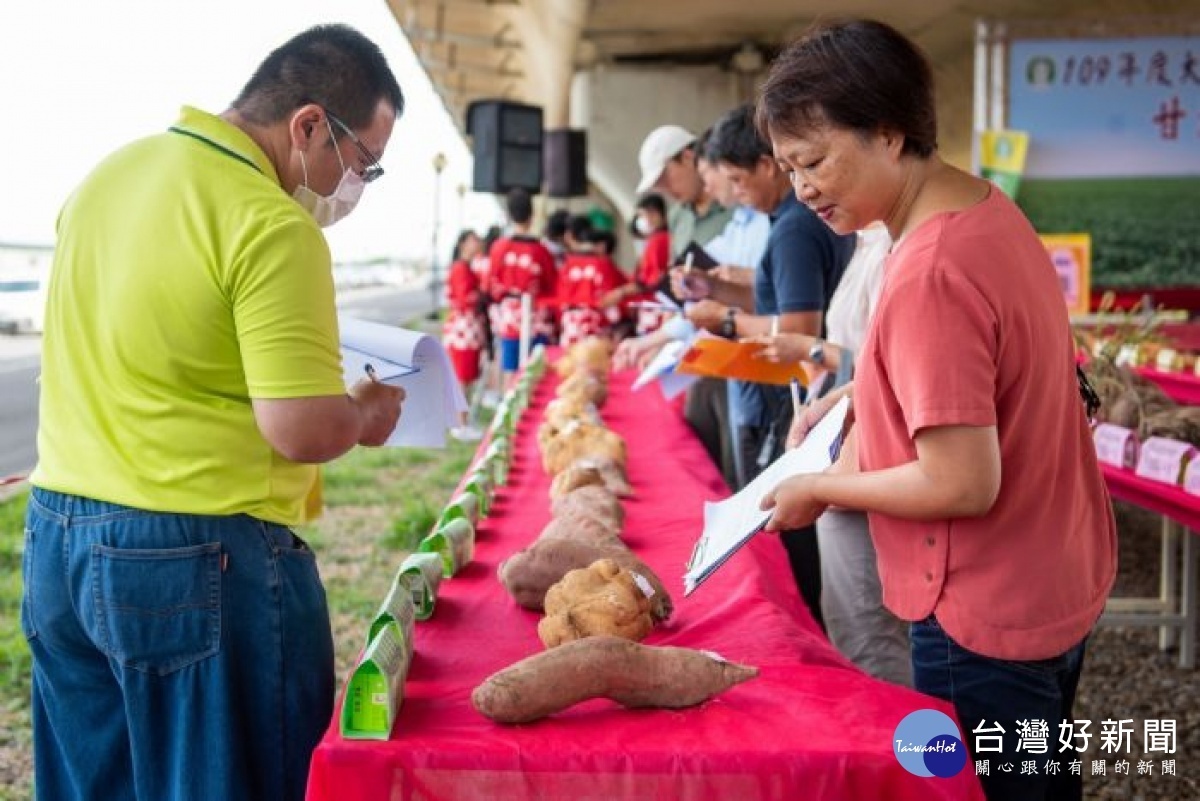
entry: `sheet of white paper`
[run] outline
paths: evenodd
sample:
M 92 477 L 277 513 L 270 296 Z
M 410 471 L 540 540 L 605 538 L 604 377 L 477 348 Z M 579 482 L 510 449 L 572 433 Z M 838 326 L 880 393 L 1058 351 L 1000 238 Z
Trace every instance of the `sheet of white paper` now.
M 406 395 L 399 423 L 385 444 L 392 446 L 425 447 L 445 447 L 447 430 L 458 425 L 461 413 L 467 410 L 467 403 L 444 348 L 438 340 L 423 333 L 339 315 L 339 326 L 343 349 L 343 372 L 348 387 L 363 376 L 363 362 L 376 358 L 397 365 L 411 365 L 417 372 L 390 378 L 385 382 L 405 388 Z M 386 372 L 375 367 L 382 377 Z
M 696 547 L 693 562 L 684 577 L 686 595 L 754 532 L 769 519 L 771 513 L 758 508 L 762 498 L 784 479 L 801 474 L 821 472 L 831 466 L 849 408 L 849 399 L 843 397 L 812 430 L 800 446 L 783 454 L 739 493 L 719 503 L 704 503 L 704 529 Z
M 671 400 L 684 392 L 700 378 L 696 375 L 675 372 L 671 372 L 662 376 L 659 380 L 659 387 L 665 399 Z
M 655 295 L 655 300 L 659 303 L 673 311 L 678 313 L 682 313 L 683 309 L 674 298 L 662 291 L 658 291 Z
M 376 378 L 382 383 L 395 384 L 399 378 L 409 375 L 417 370 L 415 366 L 397 363 L 378 355 L 364 352 L 342 343 L 340 350 L 341 354 L 344 380 L 348 387 L 359 379 L 370 376 L 367 370 L 368 365 L 374 370 Z
M 656 379 L 674 370 L 680 359 L 688 349 L 689 345 L 688 341 L 671 341 L 662 347 L 630 387 L 632 391 L 637 391 Z

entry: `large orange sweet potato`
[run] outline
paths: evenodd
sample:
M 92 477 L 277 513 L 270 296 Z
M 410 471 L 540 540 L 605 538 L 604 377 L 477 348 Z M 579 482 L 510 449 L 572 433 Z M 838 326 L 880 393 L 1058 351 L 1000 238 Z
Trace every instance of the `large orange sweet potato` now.
M 525 723 L 543 718 L 592 698 L 608 698 L 630 708 L 654 707 L 679 708 L 696 705 L 758 674 L 757 668 L 728 662 L 703 651 L 673 647 L 654 647 L 611 636 L 596 636 L 577 640 L 527 658 L 489 677 L 473 691 L 471 701 L 476 710 L 490 719 L 506 724 Z

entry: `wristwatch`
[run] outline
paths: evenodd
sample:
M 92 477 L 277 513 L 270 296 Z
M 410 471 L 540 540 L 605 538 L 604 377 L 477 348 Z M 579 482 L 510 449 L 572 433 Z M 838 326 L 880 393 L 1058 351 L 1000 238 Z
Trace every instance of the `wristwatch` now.
M 808 352 L 808 357 L 811 362 L 817 365 L 824 365 L 826 359 L 825 352 L 825 344 L 824 340 L 818 337 L 814 341 Z
M 730 306 L 726 311 L 725 316 L 720 325 L 718 330 L 718 334 L 723 337 L 729 339 L 733 339 L 737 337 L 736 324 L 736 316 L 737 310 Z

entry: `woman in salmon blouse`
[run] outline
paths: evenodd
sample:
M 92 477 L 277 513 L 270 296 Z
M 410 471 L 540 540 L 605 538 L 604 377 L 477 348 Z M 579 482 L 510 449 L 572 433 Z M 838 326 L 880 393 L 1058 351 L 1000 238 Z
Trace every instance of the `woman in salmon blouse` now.
M 916 46 L 882 22 L 852 21 L 819 28 L 780 54 L 761 90 L 756 120 L 789 172 L 797 196 L 834 230 L 844 234 L 883 220 L 893 241 L 879 298 L 850 387 L 819 402 L 796 422 L 800 436 L 845 393 L 851 392 L 856 422 L 838 463 L 829 472 L 786 480 L 762 500 L 774 512 L 769 529 L 795 529 L 810 523 L 829 506 L 868 512 L 886 607 L 910 623 L 915 688 L 954 703 L 966 745 L 1002 743 L 997 763 L 1034 761 L 1035 772 L 992 770 L 980 777 L 989 799 L 1081 798 L 1082 781 L 1060 763 L 1076 758 L 1081 739 L 1068 733 L 1069 755 L 1060 751 L 1061 724 L 1074 725 L 1072 708 L 1088 635 L 1103 610 L 1116 570 L 1116 529 L 1076 378 L 1075 352 L 1064 300 L 1045 249 L 1020 209 L 993 185 L 946 163 L 938 156 L 932 69 Z M 1041 739 L 1049 748 L 1018 751 L 1018 742 Z

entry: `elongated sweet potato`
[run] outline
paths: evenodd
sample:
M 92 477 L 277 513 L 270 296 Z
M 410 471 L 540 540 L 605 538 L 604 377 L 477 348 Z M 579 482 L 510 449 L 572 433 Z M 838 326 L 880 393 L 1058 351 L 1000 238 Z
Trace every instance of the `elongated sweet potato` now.
M 618 532 L 622 529 L 624 521 L 624 509 L 620 501 L 614 494 L 603 487 L 593 485 L 581 487 L 553 500 L 551 506 L 551 514 L 555 517 L 564 517 L 571 516 L 599 519 Z
M 531 722 L 563 710 L 588 699 L 604 697 L 630 708 L 656 707 L 679 708 L 696 705 L 758 674 L 757 668 L 728 662 L 701 651 L 686 648 L 649 646 L 616 637 L 598 636 L 577 640 L 527 658 L 489 677 L 472 692 L 472 704 L 478 712 L 495 721 L 508 724 Z
M 603 546 L 617 548 L 624 547 L 619 535 L 620 528 L 612 525 L 612 521 L 597 517 L 587 517 L 572 511 L 550 520 L 539 536 L 539 540 L 558 539 L 567 539 L 581 541 Z
M 643 562 L 622 544 L 614 545 L 556 537 L 538 539 L 527 548 L 512 555 L 499 566 L 499 578 L 515 601 L 524 608 L 542 612 L 546 592 L 572 569 L 585 568 L 600 559 L 612 559 L 620 566 L 645 578 L 656 593 L 650 598 L 652 615 L 657 623 L 668 620 L 673 611 L 673 602 L 659 577 Z

